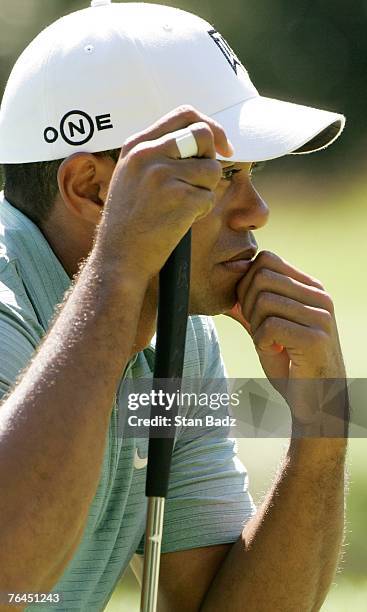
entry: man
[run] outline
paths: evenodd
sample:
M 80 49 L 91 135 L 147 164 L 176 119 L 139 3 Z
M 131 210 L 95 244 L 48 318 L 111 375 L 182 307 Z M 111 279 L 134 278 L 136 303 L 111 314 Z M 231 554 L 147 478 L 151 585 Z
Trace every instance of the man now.
M 260 97 L 238 59 L 216 30 L 195 16 L 171 8 L 142 4 L 113 4 L 105 0 L 94 0 L 92 7 L 59 20 L 34 40 L 15 65 L 5 92 L 0 115 L 0 161 L 4 164 L 5 194 L 0 206 L 2 235 L 0 332 L 1 336 L 0 382 L 4 400 L 1 410 L 0 466 L 1 508 L 0 590 L 3 610 L 10 609 L 4 593 L 24 593 L 19 609 L 100 610 L 105 607 L 119 578 L 137 550 L 141 554 L 146 508 L 144 493 L 146 441 L 117 436 L 117 414 L 127 410 L 122 398 L 125 380 L 151 376 L 157 301 L 157 275 L 170 253 L 189 227 L 193 227 L 192 282 L 184 377 L 208 380 L 225 376 L 214 328 L 208 314 L 229 313 L 250 332 L 267 378 L 288 380 L 346 377 L 331 300 L 319 282 L 267 251 L 258 254 L 253 231 L 266 224 L 269 209 L 250 183 L 253 163 L 294 152 L 309 152 L 324 147 L 337 137 L 345 124 L 342 116 Z M 198 436 L 188 443 L 178 435 L 175 445 L 165 519 L 159 602 L 159 610 L 273 611 L 318 610 L 322 604 L 337 568 L 343 529 L 343 479 L 346 442 L 343 436 L 324 438 L 327 416 L 317 401 L 305 403 L 294 386 L 290 403 L 294 432 L 281 473 L 257 512 L 247 489 L 247 475 L 236 458 L 232 440 Z M 198 147 L 196 159 L 181 159 L 176 139 L 188 128 Z M 334 407 L 338 417 L 345 416 L 343 405 Z M 41 604 L 42 594 L 53 593 Z

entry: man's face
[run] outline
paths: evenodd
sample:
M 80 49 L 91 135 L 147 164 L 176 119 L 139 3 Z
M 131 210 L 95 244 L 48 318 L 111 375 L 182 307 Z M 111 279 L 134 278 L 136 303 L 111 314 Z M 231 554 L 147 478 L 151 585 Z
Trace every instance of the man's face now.
M 251 184 L 251 171 L 256 164 L 223 162 L 223 177 L 216 190 L 216 203 L 210 214 L 195 223 L 192 228 L 192 257 L 190 314 L 206 314 L 210 315 L 222 313 L 232 308 L 236 302 L 236 285 L 246 272 L 249 266 L 245 261 L 229 264 L 224 263 L 231 259 L 250 260 L 256 255 L 257 244 L 252 231 L 262 227 L 268 221 L 269 209 Z
M 244 163 L 222 162 L 223 175 L 216 189 L 216 199 L 212 212 L 192 225 L 191 285 L 190 290 L 190 314 L 203 314 L 214 315 L 230 310 L 236 302 L 236 286 L 249 268 L 248 262 L 256 255 L 257 244 L 252 231 L 264 226 L 267 221 L 269 213 L 268 207 L 253 187 L 251 180 L 251 174 L 254 164 Z M 69 265 L 70 275 L 75 274 L 81 257 L 86 257 L 92 246 L 96 227 L 89 222 L 83 226 L 87 237 L 82 245 L 79 225 L 76 229 L 78 258 Z M 145 319 L 155 319 L 158 297 L 158 277 L 150 283 L 144 305 Z M 115 166 L 111 159 L 103 159 L 104 184 L 108 185 Z M 47 236 L 55 249 L 55 234 L 60 235 L 56 225 L 56 230 Z M 57 253 L 65 266 L 65 253 L 59 249 Z M 234 259 L 239 261 L 227 263 Z M 58 207 L 64 210 L 64 205 Z

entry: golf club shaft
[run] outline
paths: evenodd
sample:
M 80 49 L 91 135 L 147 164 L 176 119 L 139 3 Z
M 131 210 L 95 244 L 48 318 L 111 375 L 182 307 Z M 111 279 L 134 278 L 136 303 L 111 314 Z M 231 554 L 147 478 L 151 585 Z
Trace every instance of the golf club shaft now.
M 156 352 L 153 385 L 156 390 L 163 388 L 179 391 L 183 370 L 189 299 L 191 244 L 191 230 L 189 230 L 174 250 L 161 271 L 159 282 L 159 297 Z M 167 493 L 175 430 L 174 425 L 169 429 L 156 432 L 150 431 L 146 487 L 146 494 L 148 498 L 148 511 L 146 529 L 143 579 L 141 605 L 141 612 L 155 612 L 157 603 L 161 546 L 163 527 L 164 505 Z M 151 417 L 165 413 L 165 406 L 151 406 Z M 172 407 L 171 411 L 172 423 L 176 408 Z
M 161 547 L 161 541 L 163 530 L 163 524 L 165 501 L 165 497 L 150 497 L 148 501 L 148 507 L 146 529 L 146 533 L 145 548 L 144 560 L 143 583 L 144 587 L 142 591 L 141 608 L 141 612 L 155 612 L 157 605 Z

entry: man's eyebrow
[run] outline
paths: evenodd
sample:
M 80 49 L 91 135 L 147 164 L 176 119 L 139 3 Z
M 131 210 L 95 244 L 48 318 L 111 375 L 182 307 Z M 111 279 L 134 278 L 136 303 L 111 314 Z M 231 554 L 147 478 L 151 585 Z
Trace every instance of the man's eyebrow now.
M 222 166 L 222 168 L 228 168 L 234 166 L 238 163 L 241 163 L 239 162 L 231 161 L 227 162 L 223 160 L 219 160 Z
M 223 169 L 233 168 L 236 166 L 238 167 L 242 165 L 249 164 L 250 162 L 231 161 L 229 161 L 219 160 Z
M 218 160 L 221 164 L 223 168 L 227 168 L 243 164 L 249 164 L 250 162 L 231 161 L 219 160 Z M 265 161 L 262 161 L 258 162 L 251 162 L 251 166 L 254 167 L 261 168 L 265 166 L 267 162 Z

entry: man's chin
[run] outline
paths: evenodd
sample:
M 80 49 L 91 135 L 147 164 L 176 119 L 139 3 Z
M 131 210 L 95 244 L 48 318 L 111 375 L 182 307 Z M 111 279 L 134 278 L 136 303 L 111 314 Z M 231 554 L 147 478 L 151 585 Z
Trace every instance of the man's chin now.
M 207 298 L 201 297 L 201 299 L 196 299 L 192 296 L 190 300 L 189 311 L 189 315 L 202 315 L 213 316 L 226 313 L 232 309 L 237 302 L 237 297 L 234 291 L 228 296 L 207 296 Z

